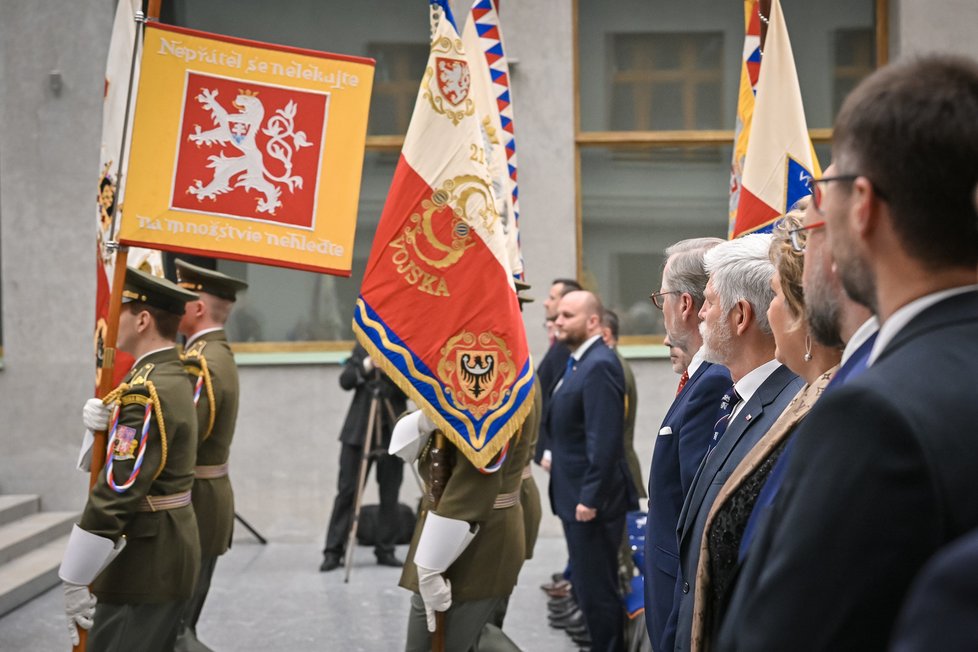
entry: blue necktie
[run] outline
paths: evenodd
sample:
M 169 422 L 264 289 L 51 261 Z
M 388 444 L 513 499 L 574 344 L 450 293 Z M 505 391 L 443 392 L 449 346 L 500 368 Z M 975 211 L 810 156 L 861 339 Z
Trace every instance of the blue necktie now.
M 713 436 L 708 447 L 707 454 L 713 450 L 727 429 L 733 409 L 740 402 L 740 397 L 733 385 L 728 392 L 723 396 L 718 413 L 718 419 L 715 425 Z
M 568 381 L 573 373 L 575 365 L 577 361 L 572 355 L 567 360 L 564 373 L 559 381 L 554 388 L 553 393 L 554 394 L 562 387 L 564 383 Z

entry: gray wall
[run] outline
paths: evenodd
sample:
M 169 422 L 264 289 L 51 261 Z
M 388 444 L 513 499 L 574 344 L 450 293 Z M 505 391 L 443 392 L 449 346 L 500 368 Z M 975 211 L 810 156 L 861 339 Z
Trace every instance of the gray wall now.
M 115 0 L 3 0 L 0 4 L 0 199 L 4 356 L 0 379 L 0 493 L 40 493 L 47 509 L 81 508 L 88 478 L 72 469 L 81 435 L 80 406 L 93 390 L 91 335 L 94 310 L 94 245 L 92 217 L 98 150 L 102 77 Z M 507 48 L 519 62 L 512 72 L 517 111 L 524 254 L 537 303 L 529 305 L 525 316 L 532 349 L 539 360 L 545 349 L 542 301 L 551 278 L 575 273 L 573 105 L 571 3 L 566 0 L 504 2 Z M 240 512 L 271 538 L 279 540 L 316 540 L 322 537 L 336 481 L 337 433 L 351 397 L 339 390 L 335 365 L 243 367 L 240 425 L 231 461 Z M 951 47 L 978 57 L 978 4 L 971 0 L 894 0 L 891 10 L 891 48 L 895 54 Z M 636 361 L 634 365 L 640 393 L 636 444 L 646 471 L 655 432 L 675 388 L 676 378 L 664 361 Z M 59 94 L 52 92 L 48 76 L 59 70 L 64 84 Z M 405 476 L 404 497 L 418 495 L 410 476 Z M 545 533 L 559 533 L 552 517 L 545 522 Z

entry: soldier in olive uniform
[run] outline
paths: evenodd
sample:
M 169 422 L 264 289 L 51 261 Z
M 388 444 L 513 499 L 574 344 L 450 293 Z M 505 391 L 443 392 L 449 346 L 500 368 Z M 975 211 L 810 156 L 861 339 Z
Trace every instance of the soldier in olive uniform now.
M 532 559 L 542 517 L 542 509 L 539 489 L 532 475 L 532 463 L 536 448 L 542 415 L 542 392 L 538 390 L 534 394 L 534 400 L 533 407 L 527 416 L 522 427 L 521 436 L 530 439 L 529 455 L 522 473 L 522 481 L 520 491 L 520 502 L 524 512 L 525 560 Z M 526 282 L 516 280 L 517 296 L 522 311 L 524 304 L 535 301 L 532 297 L 522 294 L 532 288 Z M 498 624 L 502 627 L 502 615 Z
M 230 548 L 234 521 L 234 504 L 232 487 L 228 475 L 228 461 L 238 411 L 239 393 L 238 371 L 224 328 L 238 293 L 249 287 L 244 281 L 176 259 L 178 285 L 199 294 L 199 299 L 188 303 L 178 331 L 187 338 L 183 358 L 186 370 L 195 388 L 194 397 L 197 404 L 198 433 L 197 456 L 193 489 L 193 505 L 197 518 L 201 552 L 201 569 L 194 595 L 184 608 L 176 651 L 205 651 L 211 649 L 196 639 L 196 626 L 210 586 L 217 559 Z
M 436 509 L 431 500 L 431 460 L 434 447 L 429 440 L 421 454 L 419 464 L 427 490 L 399 585 L 412 591 L 406 646 L 407 651 L 430 651 L 436 611 L 445 611 L 446 650 L 467 651 L 478 647 L 486 628 L 512 591 L 525 558 L 524 518 L 520 498 L 522 473 L 530 454 L 530 438 L 517 434 L 511 439 L 508 451 L 498 457 L 490 467 L 479 469 L 446 439 L 445 450 L 451 470 Z M 417 451 L 434 430 L 434 424 L 418 410 L 402 418 L 395 427 L 390 451 L 413 463 Z M 498 638 L 506 639 L 506 649 L 519 649 L 500 632 Z
M 118 332 L 118 348 L 134 356 L 136 362 L 122 384 L 102 400 L 89 399 L 82 414 L 86 427 L 109 432 L 106 466 L 97 479 L 78 524 L 73 529 L 59 573 L 63 581 L 69 630 L 74 641 L 78 638 L 76 627 L 91 628 L 87 649 L 94 651 L 113 650 L 165 651 L 173 648 L 183 602 L 190 597 L 199 571 L 200 555 L 197 526 L 191 501 L 197 438 L 197 421 L 190 384 L 174 344 L 185 303 L 197 296 L 167 281 L 127 269 Z M 88 592 L 89 583 L 98 601 Z

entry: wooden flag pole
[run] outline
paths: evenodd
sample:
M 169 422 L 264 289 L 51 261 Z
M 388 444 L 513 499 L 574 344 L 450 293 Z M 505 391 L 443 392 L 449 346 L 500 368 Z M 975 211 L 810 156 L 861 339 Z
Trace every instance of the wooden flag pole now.
M 101 398 L 113 389 L 115 358 L 122 293 L 128 261 L 128 247 L 120 246 L 116 250 L 105 338 L 103 342 L 103 361 L 97 389 L 97 397 Z M 129 114 L 133 92 L 132 83 L 139 52 L 139 43 L 146 18 L 158 20 L 162 0 L 149 0 L 146 16 L 137 11 L 136 16 L 137 27 L 134 42 L 126 110 L 120 149 L 117 192 L 122 186 L 122 167 L 125 151 Z M 105 463 L 107 440 L 107 432 L 103 430 L 94 433 L 91 458 L 89 492 L 93 488 Z M 73 652 L 86 652 L 88 630 L 78 628 L 79 643 L 73 647 Z M 112 218 L 112 234 L 111 241 L 115 239 L 119 202 L 117 201 L 114 208 Z

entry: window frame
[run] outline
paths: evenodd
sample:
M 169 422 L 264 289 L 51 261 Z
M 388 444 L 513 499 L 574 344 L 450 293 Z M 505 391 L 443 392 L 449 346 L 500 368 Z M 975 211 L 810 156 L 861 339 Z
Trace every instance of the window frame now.
M 576 266 L 577 279 L 584 277 L 583 250 L 583 205 L 581 167 L 581 151 L 586 148 L 615 148 L 642 146 L 653 148 L 680 147 L 696 145 L 726 146 L 734 141 L 734 130 L 611 131 L 581 131 L 580 84 L 580 0 L 573 0 L 572 17 L 572 73 L 573 77 L 575 150 L 574 155 Z M 632 358 L 665 358 L 668 354 L 663 347 L 664 335 L 628 335 L 620 337 L 620 349 L 623 355 Z M 889 59 L 889 0 L 874 0 L 874 20 L 876 68 L 885 66 Z M 831 143 L 832 128 L 808 129 L 813 145 Z

